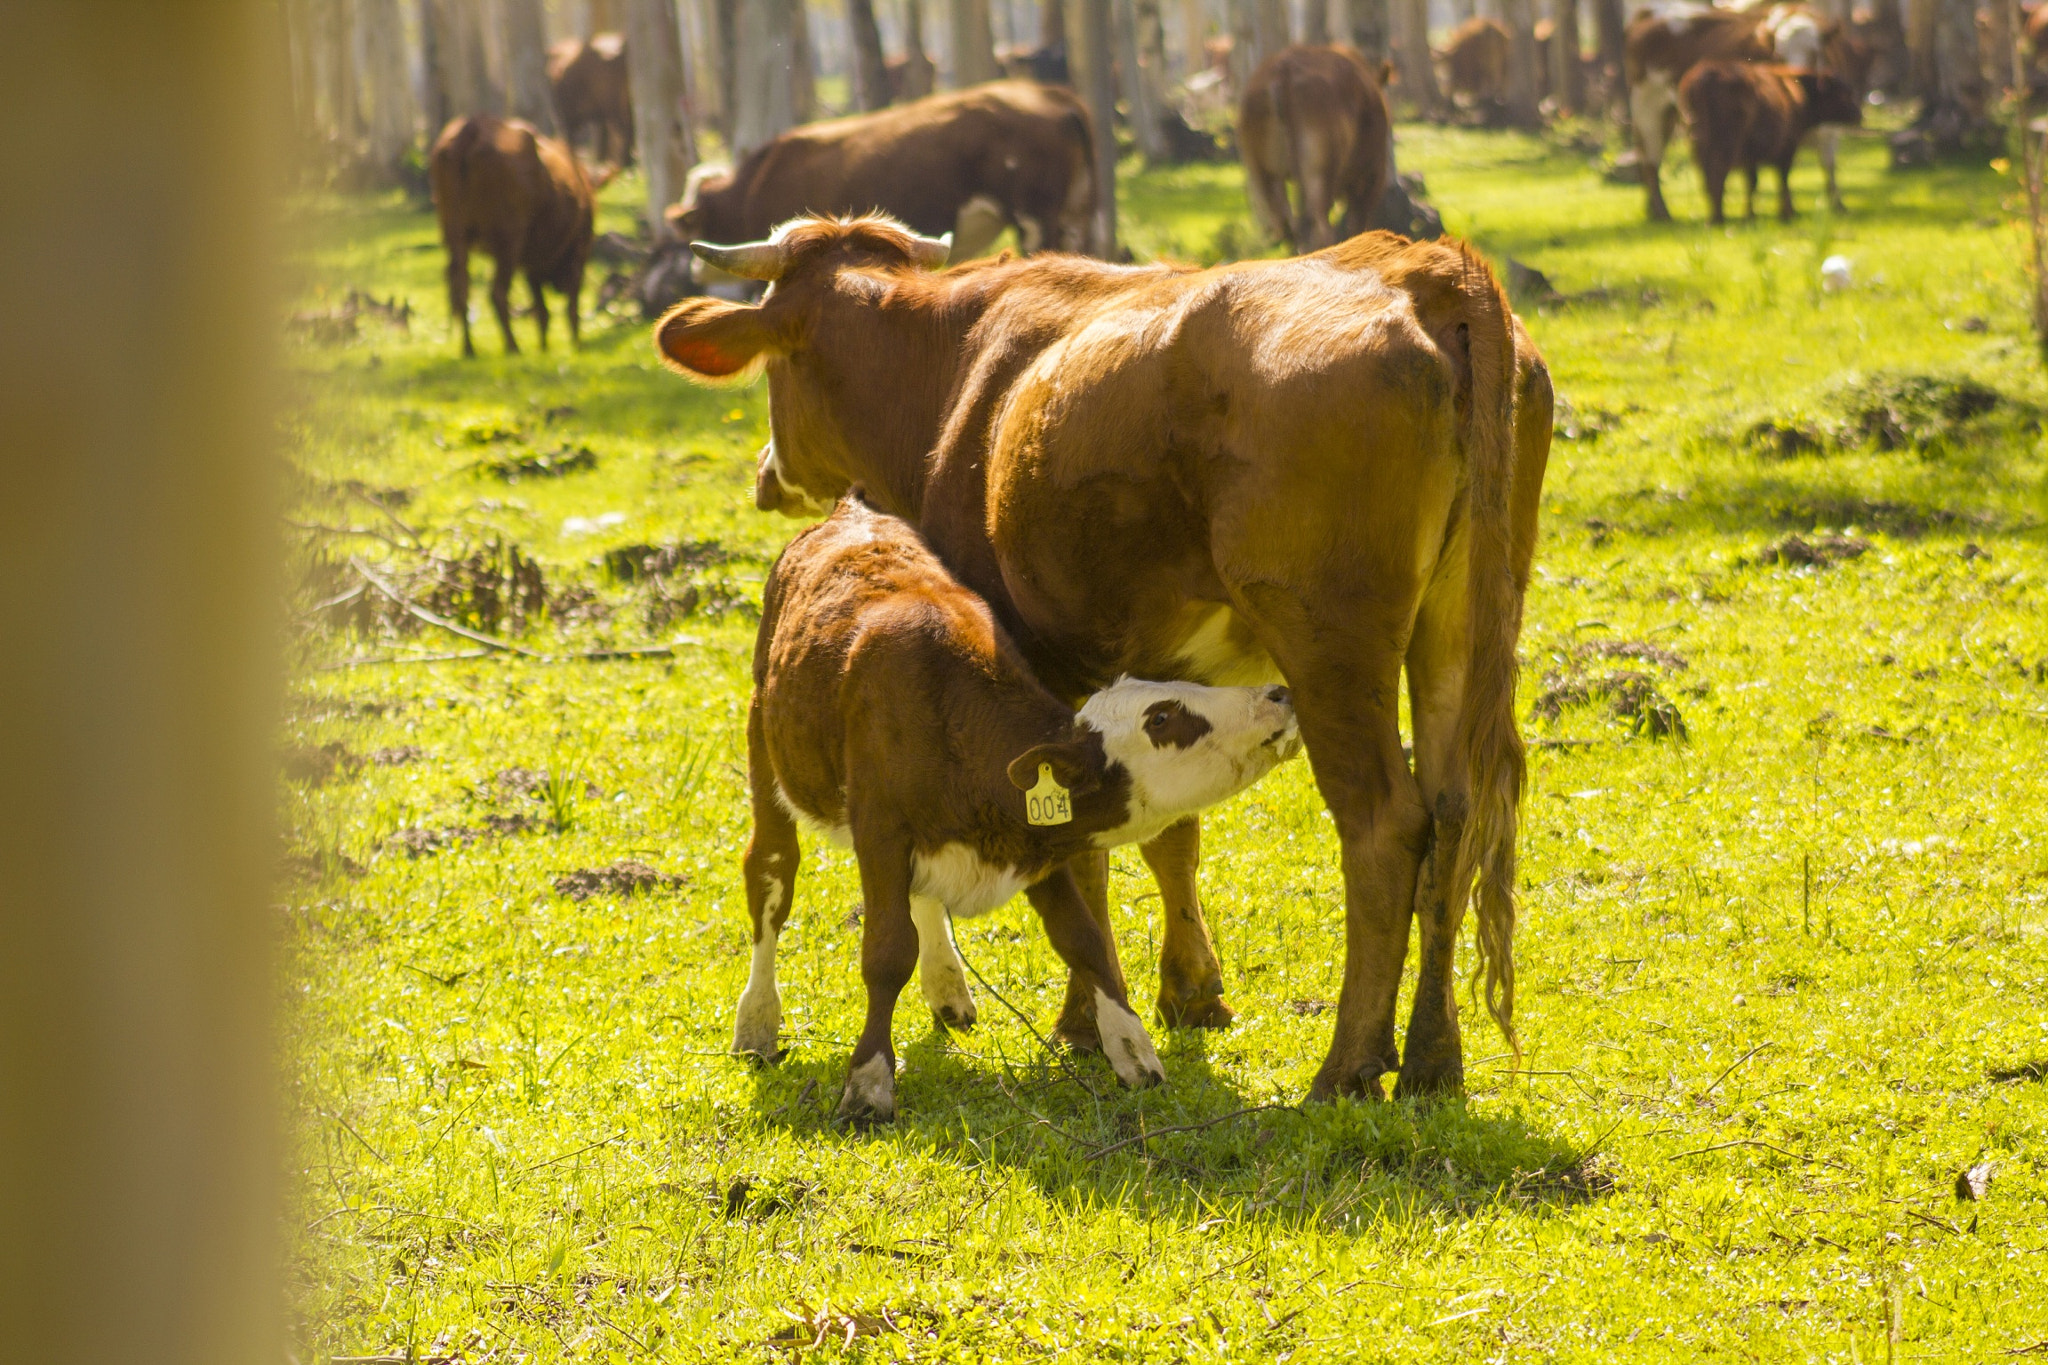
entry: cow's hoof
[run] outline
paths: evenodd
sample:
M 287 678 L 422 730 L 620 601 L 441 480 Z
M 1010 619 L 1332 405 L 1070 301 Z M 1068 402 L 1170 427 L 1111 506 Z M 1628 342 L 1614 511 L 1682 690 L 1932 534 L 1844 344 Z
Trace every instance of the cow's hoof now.
M 1324 1102 L 1347 1098 L 1383 1101 L 1385 1096 L 1380 1077 L 1382 1073 L 1376 1068 L 1349 1074 L 1333 1073 L 1327 1066 L 1316 1075 L 1307 1097 L 1310 1102 Z
M 863 1128 L 892 1121 L 895 1117 L 894 1094 L 894 1073 L 890 1058 L 884 1053 L 877 1053 L 861 1064 L 850 1069 L 835 1118 L 845 1125 Z
M 1220 1029 L 1229 1027 L 1235 1020 L 1235 1012 L 1224 1002 L 1219 985 L 1213 993 L 1206 993 L 1190 999 L 1173 997 L 1163 987 L 1158 1000 L 1159 1018 L 1169 1028 L 1195 1028 Z
M 1103 1050 L 1101 1036 L 1092 1017 L 1070 1019 L 1064 1015 L 1055 1027 L 1055 1034 L 1064 1044 L 1076 1053 L 1087 1054 L 1099 1054 Z
M 1128 1089 L 1148 1089 L 1165 1081 L 1163 1068 L 1148 1035 L 1135 1013 L 1098 991 L 1095 1014 L 1103 1043 L 1103 1051 L 1118 1079 Z
M 935 1027 L 942 1031 L 968 1032 L 973 1030 L 979 1016 L 971 1004 L 964 1007 L 948 1004 L 932 1008 L 932 1016 Z
M 1393 1093 L 1395 1099 L 1447 1098 L 1463 1093 L 1463 1075 L 1461 1062 L 1454 1060 L 1446 1064 L 1416 1064 L 1411 1060 L 1398 1074 Z

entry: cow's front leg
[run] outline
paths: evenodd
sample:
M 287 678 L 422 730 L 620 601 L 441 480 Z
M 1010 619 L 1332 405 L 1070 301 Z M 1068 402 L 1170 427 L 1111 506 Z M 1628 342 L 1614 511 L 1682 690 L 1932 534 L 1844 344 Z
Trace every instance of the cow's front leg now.
M 950 918 L 944 903 L 933 897 L 913 895 L 910 900 L 911 914 L 917 930 L 919 951 L 919 979 L 922 992 L 937 1024 L 947 1029 L 972 1029 L 978 1014 L 967 982 L 965 968 L 953 937 Z
M 856 830 L 855 845 L 860 867 L 865 912 L 863 917 L 862 974 L 867 996 L 866 1023 L 853 1051 L 838 1113 L 839 1119 L 856 1124 L 891 1121 L 895 1115 L 895 1058 L 890 1028 L 897 999 L 918 964 L 918 937 L 909 902 L 910 854 L 908 841 L 900 838 L 865 838 Z
M 1083 896 L 1069 864 L 1027 889 L 1027 896 L 1039 914 L 1053 946 L 1070 968 L 1070 981 L 1089 993 L 1092 1003 L 1092 1015 L 1102 1050 L 1122 1084 L 1137 1089 L 1162 1083 L 1164 1074 L 1153 1044 L 1129 1002 L 1115 958 L 1113 941 L 1103 930 Z
M 1110 921 L 1108 889 L 1109 856 L 1106 849 L 1080 854 L 1069 860 L 1068 871 L 1104 943 L 1105 974 L 1115 980 L 1120 997 L 1126 990 Z M 1056 1029 L 1061 1038 L 1079 1052 L 1101 1051 L 1103 1040 L 1098 1028 L 1095 982 L 1070 967 L 1066 995 Z
M 1160 890 L 1164 925 L 1160 964 L 1159 1017 L 1169 1027 L 1226 1028 L 1235 1018 L 1233 1011 L 1224 1003 L 1221 968 L 1200 902 L 1196 879 L 1200 858 L 1200 817 L 1187 817 L 1141 847 L 1141 853 Z

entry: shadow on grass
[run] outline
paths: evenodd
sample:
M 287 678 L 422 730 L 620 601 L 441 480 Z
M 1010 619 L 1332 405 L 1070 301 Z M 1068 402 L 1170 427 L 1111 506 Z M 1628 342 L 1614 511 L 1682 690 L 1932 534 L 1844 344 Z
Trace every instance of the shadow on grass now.
M 756 1074 L 753 1110 L 764 1123 L 802 1138 L 867 1144 L 886 1153 L 951 1159 L 966 1167 L 996 1165 L 1020 1171 L 1048 1197 L 1081 1208 L 1115 1207 L 1135 1216 L 1194 1224 L 1208 1218 L 1343 1231 L 1444 1216 L 1471 1216 L 1493 1207 L 1555 1208 L 1603 1196 L 1612 1186 L 1597 1153 L 1531 1127 L 1519 1112 L 1478 1112 L 1466 1100 L 1306 1103 L 1246 1096 L 1211 1064 L 1210 1035 L 1192 1030 L 1158 1034 L 1169 1084 L 1147 1092 L 1124 1091 L 1100 1057 L 1004 1056 L 974 1035 L 955 1037 L 935 1032 L 901 1045 L 897 1120 L 862 1133 L 834 1121 L 847 1060 L 837 1045 L 821 1045 Z

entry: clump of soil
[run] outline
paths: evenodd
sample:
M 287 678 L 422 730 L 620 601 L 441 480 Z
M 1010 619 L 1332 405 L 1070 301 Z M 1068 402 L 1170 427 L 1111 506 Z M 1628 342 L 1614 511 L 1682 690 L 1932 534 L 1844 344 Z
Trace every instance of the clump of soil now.
M 365 764 L 363 758 L 351 752 L 341 742 L 335 741 L 317 746 L 294 746 L 285 750 L 281 759 L 281 767 L 287 779 L 307 786 L 320 786 L 338 776 L 351 777 Z
M 1793 533 L 1763 548 L 1758 554 L 1758 563 L 1829 568 L 1843 561 L 1860 557 L 1871 549 L 1870 542 L 1854 536 L 1827 534 L 1816 535 L 1810 540 Z
M 688 571 L 723 565 L 734 557 L 721 543 L 715 540 L 698 541 L 681 541 L 659 546 L 639 543 L 619 547 L 606 551 L 602 557 L 602 564 L 611 580 L 618 583 L 631 583 L 674 574 L 679 569 Z
M 414 604 L 470 628 L 487 633 L 522 632 L 549 612 L 550 598 L 542 567 L 518 545 L 494 537 L 455 557 L 430 554 L 410 563 L 387 562 L 381 575 Z M 424 629 L 424 623 L 383 592 L 368 584 L 348 560 L 316 553 L 303 573 L 302 590 L 316 602 L 312 617 L 332 629 L 351 630 L 367 635 L 383 633 L 410 635 Z
M 673 874 L 666 874 L 636 860 L 623 860 L 602 868 L 574 870 L 556 877 L 553 884 L 555 891 L 579 903 L 600 895 L 624 897 L 656 889 L 675 889 L 685 885 L 685 877 Z
M 508 455 L 493 459 L 478 461 L 474 468 L 480 473 L 487 474 L 507 482 L 515 482 L 524 477 L 555 477 L 596 468 L 598 461 L 596 454 L 586 446 L 563 444 L 548 452 Z
M 502 837 L 548 829 L 547 823 L 530 814 L 519 813 L 511 815 L 490 814 L 483 817 L 480 826 L 408 827 L 394 833 L 388 842 L 408 853 L 409 857 L 416 858 L 467 845 L 488 837 Z
M 417 746 L 404 745 L 377 749 L 370 754 L 370 761 L 379 766 L 400 766 L 420 761 L 426 757 L 425 751 Z
M 1663 692 L 1657 673 L 1639 668 L 1595 670 L 1587 666 L 1595 660 L 1624 660 L 1672 672 L 1684 671 L 1690 663 L 1678 652 L 1640 640 L 1588 641 L 1571 647 L 1558 667 L 1543 677 L 1531 711 L 1533 717 L 1555 722 L 1566 709 L 1604 699 L 1615 718 L 1630 721 L 1631 734 L 1646 734 L 1652 738 L 1690 738 L 1678 706 Z
M 604 553 L 601 563 L 611 582 L 645 585 L 643 616 L 648 631 L 660 631 L 676 620 L 700 614 L 714 620 L 735 612 L 750 618 L 759 610 L 745 587 L 727 578 L 710 579 L 697 577 L 699 571 L 728 563 L 736 557 L 716 540 L 676 542 L 659 546 L 641 543 L 618 547 Z
M 1769 414 L 1742 430 L 1739 443 L 1769 459 L 1788 459 L 1863 448 L 1933 454 L 1984 442 L 2015 422 L 2038 427 L 2041 414 L 2032 406 L 1971 378 L 1903 372 L 1882 372 L 1865 376 L 1851 376 L 1819 395 L 1819 413 L 1797 416 Z

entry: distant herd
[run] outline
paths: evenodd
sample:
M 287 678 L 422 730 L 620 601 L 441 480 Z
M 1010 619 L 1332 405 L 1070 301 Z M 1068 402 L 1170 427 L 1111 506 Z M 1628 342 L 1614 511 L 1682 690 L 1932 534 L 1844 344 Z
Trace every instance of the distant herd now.
M 1427 1094 L 1461 1087 L 1464 1061 L 1452 962 L 1469 907 L 1487 1011 L 1513 1039 L 1516 832 L 1525 758 L 1514 712 L 1515 656 L 1552 424 L 1549 372 L 1486 263 L 1469 247 L 1362 230 L 1390 180 L 1392 139 L 1382 70 L 1348 48 L 1291 46 L 1262 63 L 1243 89 L 1237 136 L 1255 212 L 1299 257 L 1213 268 L 1100 261 L 1093 126 L 1067 90 L 1013 79 L 789 131 L 729 167 L 701 168 L 660 228 L 696 252 L 701 289 L 660 319 L 656 344 L 671 368 L 707 384 L 767 372 L 770 438 L 756 467 L 756 507 L 822 523 L 793 541 L 766 585 L 747 736 L 754 833 L 743 863 L 754 947 L 733 1050 L 769 1059 L 780 1051 L 775 949 L 795 897 L 799 825 L 851 844 L 860 864 L 867 1020 L 850 1059 L 840 1113 L 864 1122 L 896 1113 L 891 1015 L 914 969 L 941 1025 L 967 1028 L 976 1016 L 950 923 L 1026 893 L 1071 974 L 1057 1032 L 1139 1086 L 1165 1074 L 1129 994 L 1110 922 L 1107 849 L 1136 841 L 1162 898 L 1159 1020 L 1172 1027 L 1225 1025 L 1234 1017 L 1197 888 L 1201 812 L 1303 748 L 1334 823 L 1345 935 L 1335 1029 L 1312 1094 Z M 1797 146 L 1818 127 L 1833 195 L 1832 128 L 1857 122 L 1869 63 L 1840 23 L 1803 4 L 1639 15 L 1627 32 L 1625 78 L 1650 218 L 1668 219 L 1657 171 L 1682 112 L 1719 222 L 1726 175 L 1773 165 L 1782 182 Z M 469 251 L 493 256 L 492 304 L 509 351 L 513 276 L 526 274 L 545 347 L 545 288 L 563 294 L 571 341 L 594 222 L 594 183 L 571 148 L 512 120 L 454 120 L 433 145 L 429 168 L 466 355 Z M 558 50 L 553 67 L 563 124 L 617 159 L 632 151 L 619 44 L 604 38 Z M 1482 22 L 1453 35 L 1453 87 L 1482 92 L 1498 77 L 1497 35 Z M 1394 1016 L 1412 929 L 1422 952 L 1403 1048 Z M 1403 682 L 1411 709 L 1412 759 L 1399 730 Z M 981 256 L 1008 229 L 1020 255 Z

